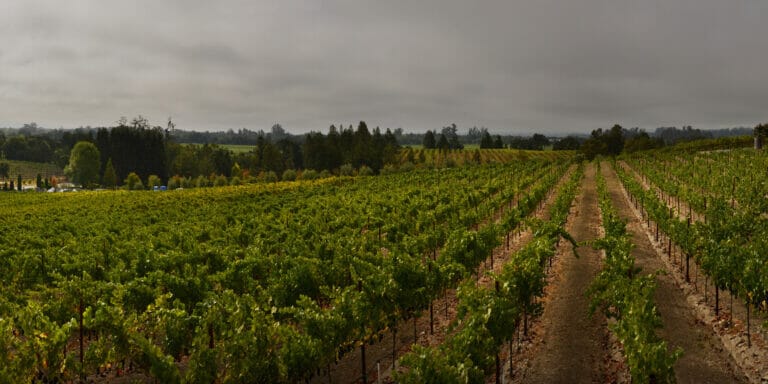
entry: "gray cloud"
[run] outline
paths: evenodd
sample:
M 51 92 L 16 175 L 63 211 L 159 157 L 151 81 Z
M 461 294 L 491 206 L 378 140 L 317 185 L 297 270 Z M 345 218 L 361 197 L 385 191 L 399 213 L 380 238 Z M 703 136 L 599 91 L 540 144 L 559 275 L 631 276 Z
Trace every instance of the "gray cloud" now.
M 17 126 L 30 120 L 49 127 L 111 124 L 121 116 L 145 115 L 158 124 L 172 115 L 181 129 L 267 128 L 277 121 L 293 133 L 326 129 L 331 123 L 355 123 L 363 118 L 369 125 L 423 131 L 455 122 L 461 127 L 484 125 L 497 132 L 584 132 L 618 122 L 626 126 L 692 125 L 705 128 L 764 123 L 768 109 L 768 39 L 760 15 L 768 14 L 768 3 L 761 1 L 670 0 L 632 1 L 585 0 L 493 1 L 354 1 L 350 0 L 257 2 L 245 1 L 158 1 L 109 2 L 90 0 L 10 0 L 0 3 L 0 125 Z

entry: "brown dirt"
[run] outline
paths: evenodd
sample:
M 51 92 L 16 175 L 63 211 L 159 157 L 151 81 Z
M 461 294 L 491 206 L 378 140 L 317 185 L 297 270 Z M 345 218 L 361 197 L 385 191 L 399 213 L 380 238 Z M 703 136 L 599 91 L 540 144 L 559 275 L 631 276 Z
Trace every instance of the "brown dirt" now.
M 516 367 L 514 382 L 535 383 L 596 383 L 613 382 L 612 375 L 606 368 L 606 362 L 611 360 L 608 334 L 604 318 L 598 314 L 592 316 L 588 313 L 589 301 L 585 294 L 586 289 L 599 270 L 601 254 L 587 245 L 577 248 L 580 258 L 574 258 L 568 250 L 560 259 L 556 268 L 556 272 L 545 299 L 544 311 L 533 331 L 533 345 L 529 350 L 530 358 L 521 359 L 524 365 Z M 575 213 L 569 218 L 571 233 L 577 241 L 581 242 L 595 239 L 599 236 L 600 220 L 595 183 L 595 166 L 589 163 L 586 168 L 580 193 L 575 202 Z
M 659 273 L 656 278 L 657 284 L 654 300 L 661 315 L 663 326 L 659 331 L 659 335 L 666 340 L 670 348 L 682 347 L 684 353 L 674 366 L 678 383 L 730 383 L 745 382 L 745 377 L 735 368 L 735 363 L 723 346 L 719 339 L 708 326 L 700 322 L 689 304 L 685 292 L 679 289 L 673 277 L 667 273 Z M 665 270 L 665 265 L 657 253 L 657 249 L 649 239 L 647 229 L 635 213 L 625 195 L 614 171 L 605 163 L 602 169 L 613 204 L 620 216 L 628 221 L 627 228 L 635 248 L 633 252 L 637 265 L 643 269 L 643 273 L 652 273 Z

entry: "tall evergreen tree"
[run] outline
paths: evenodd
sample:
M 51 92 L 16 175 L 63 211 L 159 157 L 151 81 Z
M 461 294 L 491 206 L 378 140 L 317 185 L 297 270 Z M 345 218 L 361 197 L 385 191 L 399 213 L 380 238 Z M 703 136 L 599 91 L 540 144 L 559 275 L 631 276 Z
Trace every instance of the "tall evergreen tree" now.
M 501 149 L 505 147 L 504 146 L 502 139 L 500 135 L 496 135 L 494 140 L 493 143 L 493 148 Z
M 493 146 L 493 140 L 491 136 L 488 132 L 489 131 L 483 131 L 481 135 L 480 146 L 481 149 L 492 148 Z
M 436 146 L 438 149 L 445 150 L 450 149 L 450 145 L 448 140 L 445 135 L 441 134 L 440 133 L 439 138 Z
M 432 149 L 436 148 L 436 141 L 434 132 L 430 130 L 428 130 L 424 136 L 423 141 L 423 147 L 426 149 Z
M 107 188 L 115 188 L 117 185 L 117 175 L 114 167 L 112 163 L 112 159 L 109 157 L 105 166 L 102 179 L 102 185 Z

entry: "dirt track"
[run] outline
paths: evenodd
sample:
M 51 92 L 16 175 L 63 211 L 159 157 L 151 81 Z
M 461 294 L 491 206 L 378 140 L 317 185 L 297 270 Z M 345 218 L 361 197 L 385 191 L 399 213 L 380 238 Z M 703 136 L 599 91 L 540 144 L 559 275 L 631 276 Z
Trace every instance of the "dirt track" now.
M 527 367 L 523 367 L 514 382 L 533 383 L 589 383 L 610 381 L 609 373 L 604 370 L 604 363 L 608 358 L 608 337 L 604 318 L 598 314 L 592 318 L 588 312 L 589 301 L 585 294 L 586 289 L 600 268 L 600 253 L 589 246 L 578 247 L 579 258 L 575 258 L 570 252 L 560 258 L 557 275 L 552 283 L 552 288 L 548 293 L 543 314 L 537 327 L 542 334 L 534 337 L 539 338 L 532 350 L 532 357 Z M 596 239 L 599 235 L 600 216 L 598 208 L 594 165 L 590 164 L 585 169 L 585 173 L 580 193 L 575 200 L 576 212 L 570 219 L 571 233 L 578 242 Z

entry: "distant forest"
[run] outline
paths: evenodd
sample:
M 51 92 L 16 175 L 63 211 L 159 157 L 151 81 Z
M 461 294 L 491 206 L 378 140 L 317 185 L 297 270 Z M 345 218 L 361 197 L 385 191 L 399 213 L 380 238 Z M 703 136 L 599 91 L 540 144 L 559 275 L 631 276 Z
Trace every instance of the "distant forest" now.
M 425 148 L 460 149 L 469 146 L 484 148 L 511 148 L 535 150 L 582 150 L 588 157 L 616 152 L 617 145 L 610 145 L 611 140 L 621 142 L 619 152 L 647 149 L 698 139 L 752 134 L 753 128 L 738 128 L 706 131 L 692 128 L 661 127 L 650 133 L 638 128 L 625 129 L 617 125 L 610 130 L 596 130 L 589 136 L 548 137 L 544 135 L 519 136 L 492 134 L 487 128 L 471 127 L 462 135 L 454 124 L 424 133 L 406 133 L 401 129 L 370 129 L 363 120 L 357 126 L 331 125 L 326 133 L 314 132 L 298 135 L 290 134 L 277 123 L 268 132 L 244 129 L 219 132 L 201 132 L 178 130 L 170 120 L 166 126 L 152 126 L 147 119 L 140 116 L 129 121 L 123 118 L 112 128 L 46 129 L 31 123 L 18 128 L 0 129 L 0 159 L 53 163 L 64 169 L 69 163 L 72 148 L 80 141 L 93 143 L 98 150 L 100 175 L 105 171 L 110 161 L 119 184 L 133 172 L 145 181 L 151 174 L 164 181 L 175 176 L 190 178 L 204 176 L 222 175 L 227 177 L 262 174 L 268 171 L 279 177 L 287 170 L 306 170 L 338 172 L 341 167 L 366 168 L 376 174 L 387 164 L 395 163 L 400 146 L 421 146 Z M 235 153 L 223 145 L 253 145 L 253 150 Z M 14 175 L 0 175 L 5 178 Z

